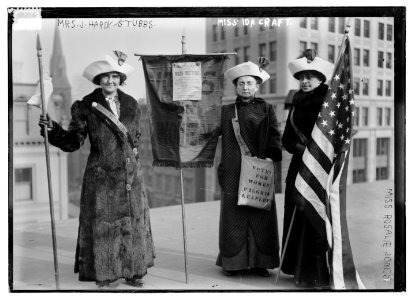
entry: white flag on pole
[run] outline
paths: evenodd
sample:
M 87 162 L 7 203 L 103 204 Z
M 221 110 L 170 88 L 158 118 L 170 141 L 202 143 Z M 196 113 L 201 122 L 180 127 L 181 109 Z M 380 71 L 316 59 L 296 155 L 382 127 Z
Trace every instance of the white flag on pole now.
M 45 107 L 47 110 L 49 100 L 53 92 L 52 78 L 46 75 L 45 77 L 44 75 L 44 82 L 45 102 Z M 42 103 L 40 89 L 40 82 L 39 82 L 37 87 L 36 92 L 28 101 L 27 103 L 30 105 L 37 106 L 35 107 L 41 108 Z

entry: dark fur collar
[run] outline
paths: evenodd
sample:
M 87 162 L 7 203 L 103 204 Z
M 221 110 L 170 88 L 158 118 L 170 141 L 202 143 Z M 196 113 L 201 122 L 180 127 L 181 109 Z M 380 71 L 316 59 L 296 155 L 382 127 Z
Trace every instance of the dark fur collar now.
M 257 97 L 252 98 L 251 100 L 247 102 L 243 102 L 241 98 L 239 96 L 237 97 L 235 102 L 238 103 L 248 104 L 254 102 L 252 101 L 259 102 L 264 102 L 265 100 L 261 98 Z
M 118 89 L 117 94 L 118 92 L 118 96 L 120 103 L 120 120 L 121 122 L 126 119 L 133 119 L 136 112 L 137 103 L 135 99 L 129 95 Z M 91 93 L 87 95 L 83 98 L 83 101 L 87 102 L 88 105 L 92 105 L 92 102 L 97 102 L 103 106 L 107 109 L 111 111 L 111 110 L 102 92 L 102 88 L 97 88 Z
M 320 107 L 328 90 L 328 85 L 324 84 L 321 84 L 321 85 L 314 89 L 313 91 L 309 92 L 302 92 L 301 90 L 296 93 L 293 97 L 293 102 L 292 100 L 293 105 L 297 108 L 308 108 L 316 106 Z
M 97 101 L 98 99 L 102 100 L 102 98 L 105 102 L 105 98 L 102 92 L 102 88 L 97 88 L 91 93 L 87 95 L 82 99 L 86 100 L 90 100 Z M 124 100 L 122 99 L 124 98 L 128 98 L 132 97 L 130 96 L 122 91 L 123 90 L 118 89 L 117 91 L 120 101 Z

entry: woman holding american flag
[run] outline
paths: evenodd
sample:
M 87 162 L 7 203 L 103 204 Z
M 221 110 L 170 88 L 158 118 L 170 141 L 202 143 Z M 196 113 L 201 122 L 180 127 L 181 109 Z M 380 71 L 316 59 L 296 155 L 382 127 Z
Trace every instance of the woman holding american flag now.
M 281 268 L 284 273 L 294 275 L 295 284 L 300 287 L 323 288 L 329 286 L 329 275 L 327 259 L 327 253 L 328 247 L 326 238 L 319 234 L 301 210 L 294 210 L 295 204 L 292 194 L 302 157 L 316 121 L 325 96 L 329 87 L 325 83 L 330 77 L 334 67 L 330 62 L 316 56 L 315 50 L 308 49 L 304 52 L 304 56 L 289 63 L 288 67 L 293 76 L 299 81 L 300 89 L 293 97 L 291 110 L 290 109 L 282 139 L 283 147 L 293 155 L 286 178 L 285 203 L 283 237 L 283 250 L 286 246 L 285 255 Z M 287 244 L 287 238 L 294 211 L 296 211 L 289 236 Z

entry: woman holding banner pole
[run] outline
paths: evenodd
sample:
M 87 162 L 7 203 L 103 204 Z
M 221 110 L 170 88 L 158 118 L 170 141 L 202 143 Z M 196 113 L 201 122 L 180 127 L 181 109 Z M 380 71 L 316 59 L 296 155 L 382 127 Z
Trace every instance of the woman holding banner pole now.
M 288 67 L 295 79 L 299 80 L 300 90 L 294 95 L 282 139 L 284 149 L 293 155 L 287 174 L 286 181 L 283 229 L 283 252 L 281 270 L 287 274 L 294 275 L 295 284 L 300 287 L 320 288 L 329 286 L 329 274 L 326 254 L 328 249 L 327 241 L 321 237 L 307 218 L 299 209 L 295 209 L 295 205 L 292 194 L 302 157 L 316 121 L 325 96 L 329 87 L 324 83 L 330 77 L 334 67 L 330 62 L 316 56 L 315 50 L 308 49 L 304 52 L 304 56 L 289 63 Z
M 222 146 L 222 153 L 221 162 L 218 169 L 218 175 L 219 183 L 222 189 L 219 237 L 219 246 L 220 250 L 216 264 L 222 267 L 224 274 L 228 276 L 235 275 L 242 271 L 254 273 L 264 277 L 269 277 L 268 269 L 279 267 L 279 247 L 275 199 L 272 198 L 270 210 L 266 210 L 247 206 L 241 206 L 237 204 L 241 169 L 241 152 L 234 127 L 233 121 L 237 115 L 240 129 L 240 136 L 244 141 L 252 156 L 266 160 L 280 161 L 282 156 L 280 138 L 275 112 L 272 106 L 263 99 L 256 96 L 259 86 L 269 78 L 268 73 L 263 69 L 264 63 L 259 66 L 251 62 L 247 62 L 238 65 L 226 71 L 225 75 L 235 85 L 237 96 L 235 103 L 222 106 L 221 124 Z M 273 189 L 270 195 L 274 198 Z M 264 58 L 260 62 L 264 62 Z
M 40 125 L 48 124 L 49 143 L 65 151 L 70 152 L 79 150 L 88 134 L 91 146 L 83 180 L 80 204 L 79 226 L 75 260 L 75 273 L 79 273 L 79 281 L 95 281 L 99 287 L 113 287 L 118 279 L 124 278 L 126 284 L 138 287 L 142 286 L 141 278 L 147 273 L 147 268 L 153 266 L 155 256 L 150 224 L 149 208 L 138 154 L 140 109 L 136 100 L 119 89 L 134 68 L 125 63 L 126 55 L 118 51 L 113 51 L 117 56 L 117 60 L 107 55 L 103 59 L 93 62 L 85 69 L 83 76 L 100 87 L 79 101 L 75 101 L 71 108 L 72 118 L 67 131 L 45 116 L 40 118 Z

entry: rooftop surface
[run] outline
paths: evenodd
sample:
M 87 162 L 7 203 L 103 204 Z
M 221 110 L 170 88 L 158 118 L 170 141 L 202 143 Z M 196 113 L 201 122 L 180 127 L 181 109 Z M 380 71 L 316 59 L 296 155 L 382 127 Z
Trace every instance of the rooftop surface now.
M 180 205 L 150 209 L 152 229 L 156 252 L 155 266 L 149 269 L 142 288 L 134 288 L 126 285 L 120 279 L 117 286 L 113 288 L 117 291 L 241 291 L 276 291 L 299 290 L 294 284 L 292 277 L 281 273 L 278 285 L 274 285 L 278 269 L 270 270 L 271 276 L 265 279 L 249 273 L 227 278 L 215 264 L 218 251 L 218 236 L 220 201 L 185 204 L 185 213 L 188 281 L 186 284 L 183 243 L 182 214 Z M 386 200 L 390 188 L 393 193 L 393 181 L 378 181 L 373 183 L 354 184 L 347 187 L 347 214 L 350 238 L 355 264 L 365 287 L 372 290 L 393 289 L 393 266 L 394 245 L 393 236 L 385 230 L 385 215 L 394 215 L 394 209 L 386 206 Z M 13 275 L 11 287 L 12 291 L 37 291 L 56 290 L 50 222 L 40 222 L 36 224 L 20 224 L 13 228 Z M 56 222 L 60 290 L 71 291 L 90 291 L 98 289 L 94 282 L 78 282 L 78 275 L 73 272 L 78 223 L 77 218 Z M 280 240 L 282 235 L 283 194 L 276 194 L 276 200 Z

